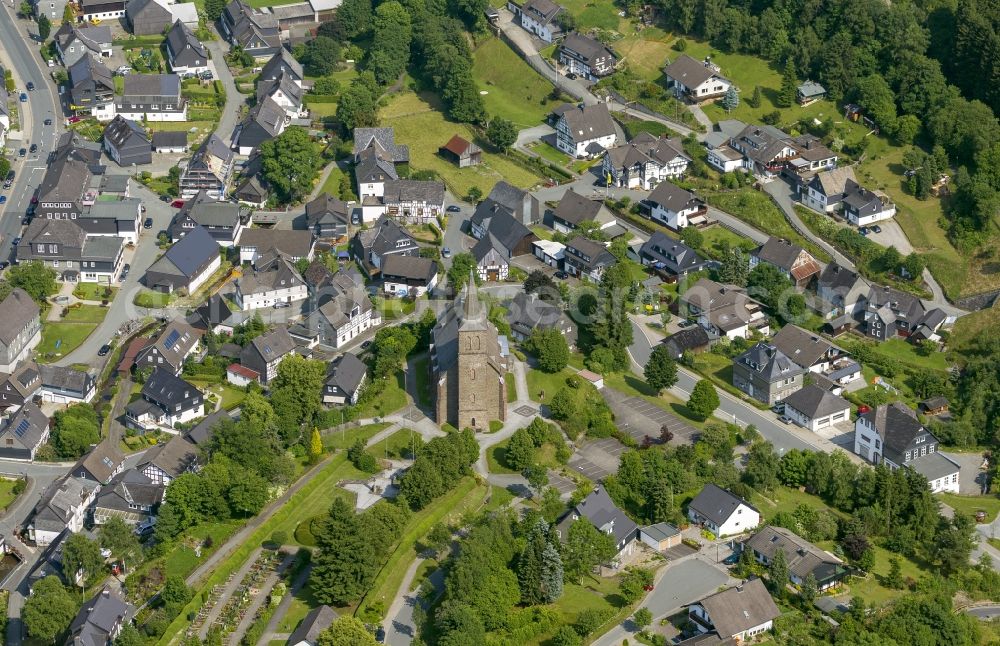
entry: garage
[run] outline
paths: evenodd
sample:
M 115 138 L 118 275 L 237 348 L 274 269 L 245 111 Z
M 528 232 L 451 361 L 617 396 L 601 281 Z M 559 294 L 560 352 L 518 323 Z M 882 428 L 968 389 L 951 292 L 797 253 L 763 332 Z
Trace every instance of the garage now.
M 796 424 L 815 432 L 849 420 L 851 405 L 847 400 L 815 384 L 811 384 L 795 392 L 785 399 L 785 414 Z

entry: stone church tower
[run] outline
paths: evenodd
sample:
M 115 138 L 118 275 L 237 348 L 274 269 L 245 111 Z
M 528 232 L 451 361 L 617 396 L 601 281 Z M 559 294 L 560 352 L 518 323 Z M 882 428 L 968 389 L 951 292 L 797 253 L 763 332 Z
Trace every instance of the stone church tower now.
M 501 357 L 501 349 L 497 328 L 488 321 L 486 308 L 480 303 L 474 280 L 470 279 L 460 304 L 456 302 L 432 332 L 432 368 L 436 382 L 436 419 L 438 424 L 449 423 L 459 429 L 470 428 L 477 430 L 487 429 L 491 420 L 505 421 L 506 415 L 505 358 Z

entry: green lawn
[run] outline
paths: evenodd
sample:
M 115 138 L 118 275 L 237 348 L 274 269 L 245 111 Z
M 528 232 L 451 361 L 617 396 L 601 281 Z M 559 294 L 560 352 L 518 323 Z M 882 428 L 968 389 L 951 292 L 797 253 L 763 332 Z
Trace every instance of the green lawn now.
M 489 472 L 499 474 L 510 474 L 517 473 L 517 471 L 506 466 L 506 448 L 509 443 L 509 438 L 487 450 L 486 455 Z
M 571 161 L 570 157 L 542 140 L 528 145 L 529 149 L 543 158 L 554 163 L 564 166 Z
M 566 369 L 558 373 L 547 373 L 537 369 L 529 369 L 526 374 L 529 392 L 529 397 L 532 401 L 541 402 L 550 400 L 554 394 L 566 385 L 566 378 L 575 374 L 576 372 Z
M 790 240 L 803 247 L 821 261 L 827 262 L 831 259 L 827 253 L 798 233 L 791 225 L 780 210 L 765 193 L 746 188 L 736 191 L 723 193 L 705 194 L 709 204 L 742 220 L 757 229 L 774 236 Z
M 221 404 L 223 409 L 227 410 L 231 410 L 240 405 L 245 398 L 247 393 L 244 389 L 235 387 L 227 382 L 218 382 L 214 380 L 201 380 L 194 378 L 189 378 L 188 381 L 206 393 L 210 392 L 221 397 Z
M 903 579 L 911 578 L 918 581 L 928 575 L 928 570 L 921 565 L 902 555 L 892 553 L 878 546 L 872 545 L 875 552 L 875 565 L 871 573 L 864 579 L 853 579 L 848 582 L 846 592 L 851 596 L 857 595 L 864 599 L 867 603 L 879 606 L 900 596 L 907 591 L 892 589 L 882 585 L 890 571 L 889 559 L 894 556 L 899 559 L 901 572 Z M 821 541 L 816 545 L 830 552 L 834 552 L 834 545 L 832 541 Z
M 163 293 L 144 288 L 137 293 L 133 300 L 134 304 L 140 307 L 152 308 L 165 307 L 169 305 L 176 299 L 176 295 Z
M 480 44 L 473 53 L 473 77 L 481 91 L 488 92 L 482 96 L 488 113 L 492 116 L 498 116 L 514 122 L 519 129 L 538 125 L 557 104 L 548 100 L 553 86 L 522 59 L 507 45 L 498 38 L 492 38 Z
M 738 234 L 727 228 L 720 225 L 717 225 L 701 230 L 703 241 L 701 250 L 707 255 L 715 259 L 723 259 L 723 250 L 737 247 L 748 248 L 754 248 L 756 245 L 753 241 Z
M 420 405 L 428 408 L 433 405 L 433 399 L 432 395 L 429 371 L 429 357 L 425 357 L 414 362 L 414 378 Z
M 379 114 L 383 123 L 391 123 L 395 130 L 396 141 L 409 146 L 411 157 L 411 170 L 429 170 L 437 173 L 455 195 L 464 197 L 474 185 L 485 195 L 489 193 L 496 182 L 504 179 L 516 186 L 523 188 L 535 186 L 541 180 L 537 175 L 517 165 L 505 156 L 488 152 L 489 145 L 478 137 L 470 125 L 449 122 L 437 108 L 438 100 L 433 95 L 404 92 L 396 96 Z M 476 142 L 484 148 L 481 165 L 461 169 L 438 154 L 438 149 L 455 134 Z
M 881 343 L 874 344 L 874 348 L 878 353 L 895 359 L 908 367 L 918 371 L 926 370 L 945 371 L 949 368 L 945 353 L 935 351 L 928 356 L 921 356 L 917 351 L 917 347 L 901 338 L 894 338 Z
M 612 626 L 622 621 L 629 611 L 629 607 L 624 604 L 624 600 L 618 593 L 618 577 L 607 578 L 588 576 L 579 584 L 570 583 L 564 586 L 563 595 L 550 607 L 558 614 L 559 620 L 552 631 L 538 635 L 525 641 L 525 645 L 534 646 L 551 643 L 551 638 L 561 625 L 572 625 L 583 611 L 590 610 L 606 611 L 614 615 L 594 632 L 594 638 L 605 632 Z
M 991 494 L 980 496 L 961 495 L 949 493 L 942 493 L 938 495 L 939 500 L 957 511 L 974 517 L 976 512 L 981 511 L 986 512 L 987 517 L 984 522 L 989 523 L 993 522 L 1000 510 L 1000 497 L 996 494 Z
M 405 390 L 404 373 L 400 369 L 394 378 L 388 378 L 385 387 L 376 400 L 370 402 L 359 408 L 358 414 L 360 418 L 383 417 L 400 409 L 407 405 L 408 401 Z
M 321 189 L 321 192 L 325 192 L 335 197 L 343 199 L 340 188 L 342 180 L 345 174 L 339 167 L 334 164 L 334 166 L 331 170 Z
M 79 283 L 73 291 L 73 295 L 82 300 L 98 301 L 105 300 L 113 300 L 117 294 L 118 288 L 94 283 Z
M 663 75 L 662 70 L 667 59 L 676 57 L 678 53 L 671 49 L 672 37 L 661 29 L 654 27 L 648 27 L 638 31 L 634 31 L 611 45 L 632 71 L 642 78 L 649 81 L 659 81 Z
M 44 321 L 42 325 L 42 338 L 36 349 L 38 360 L 43 363 L 57 359 L 75 350 L 97 328 L 97 323 L 48 322 Z
M 370 452 L 377 457 L 389 459 L 413 459 L 412 451 L 414 447 L 418 448 L 423 443 L 422 436 L 417 432 L 411 429 L 401 429 L 370 448 Z
M 380 608 L 383 616 L 400 588 L 404 576 L 411 563 L 416 557 L 415 544 L 426 535 L 432 527 L 443 520 L 448 523 L 457 522 L 465 511 L 480 508 L 490 488 L 477 483 L 475 479 L 467 477 L 459 481 L 455 488 L 426 507 L 411 516 L 397 545 L 373 582 L 358 609 L 359 614 L 367 608 Z
M 517 390 L 515 380 L 512 376 L 505 378 L 505 385 L 507 393 L 507 397 L 508 403 L 513 402 L 517 400 Z
M 186 577 L 217 548 L 244 524 L 239 520 L 229 520 L 222 522 L 203 523 L 186 531 L 184 536 L 191 541 L 181 541 L 174 545 L 166 555 L 164 560 L 166 574 Z M 201 557 L 196 556 L 193 546 L 196 542 L 202 544 Z M 202 545 L 209 536 L 212 540 L 213 548 L 206 548 Z
M 1000 306 L 969 313 L 958 319 L 952 330 L 949 345 L 951 349 L 960 351 L 966 349 L 983 335 L 991 335 L 1000 332 Z
M 902 159 L 905 149 L 890 145 L 884 138 L 872 136 L 868 146 L 866 158 L 856 170 L 857 178 L 868 187 L 885 191 L 897 205 L 896 221 L 903 230 L 914 249 L 919 252 L 934 276 L 949 297 L 979 293 L 1000 287 L 1000 275 L 991 259 L 982 257 L 978 254 L 962 254 L 953 247 L 941 225 L 944 215 L 941 200 L 933 197 L 920 201 L 903 190 L 904 181 Z
M 80 305 L 78 306 L 72 306 L 64 311 L 62 321 L 66 323 L 91 323 L 98 324 L 103 320 L 107 313 L 107 307 L 96 305 Z
M 4 479 L 0 479 L 0 509 L 7 509 L 14 501 L 18 497 L 12 492 L 18 480 L 2 478 Z
M 620 30 L 629 27 L 629 23 L 618 16 L 619 7 L 610 2 L 595 2 L 591 0 L 570 0 L 559 3 L 576 18 L 577 29 L 581 32 L 585 32 L 592 28 L 598 28 L 606 30 Z
M 372 436 L 392 425 L 384 422 L 375 424 L 365 425 L 353 428 L 347 428 L 341 431 L 331 431 L 323 434 L 323 442 L 325 450 L 335 450 L 333 449 L 345 450 L 351 446 L 360 438 L 367 442 Z

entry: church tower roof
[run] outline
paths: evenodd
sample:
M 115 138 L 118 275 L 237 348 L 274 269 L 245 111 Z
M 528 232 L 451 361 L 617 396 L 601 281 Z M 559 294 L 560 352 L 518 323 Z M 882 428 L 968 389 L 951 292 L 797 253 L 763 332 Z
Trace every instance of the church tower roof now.
M 474 275 L 470 271 L 470 279 L 464 293 L 462 308 L 462 320 L 459 330 L 472 330 L 485 329 L 487 320 L 487 317 L 482 304 L 478 297 L 478 288 L 477 288 Z

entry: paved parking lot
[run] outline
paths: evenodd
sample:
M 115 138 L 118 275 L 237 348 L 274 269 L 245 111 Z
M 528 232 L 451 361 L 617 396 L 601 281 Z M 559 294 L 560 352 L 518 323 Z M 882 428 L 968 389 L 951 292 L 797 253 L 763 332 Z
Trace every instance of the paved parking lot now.
M 637 397 L 630 397 L 614 389 L 605 387 L 601 392 L 614 412 L 617 426 L 641 444 L 647 435 L 655 439 L 659 438 L 661 427 L 665 426 L 674 434 L 674 441 L 679 443 L 692 442 L 698 431 L 678 417 L 644 399 Z
M 549 485 L 559 491 L 561 497 L 564 496 L 568 496 L 576 490 L 576 483 L 572 480 L 561 475 L 553 470 L 548 470 L 549 481 Z
M 569 461 L 569 466 L 582 475 L 595 482 L 617 471 L 621 453 L 628 448 L 613 438 L 607 438 L 602 440 L 593 441 L 581 446 Z

